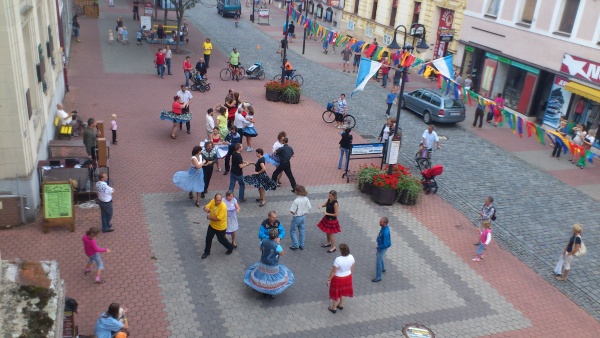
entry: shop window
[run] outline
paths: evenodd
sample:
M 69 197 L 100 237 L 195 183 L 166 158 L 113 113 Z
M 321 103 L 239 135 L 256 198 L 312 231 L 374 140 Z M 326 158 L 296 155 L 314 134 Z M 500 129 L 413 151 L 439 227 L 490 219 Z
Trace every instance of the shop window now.
M 523 23 L 530 24 L 532 23 L 535 10 L 537 4 L 537 0 L 525 0 L 523 4 L 523 9 L 521 17 L 521 22 Z
M 353 13 L 357 14 L 359 9 L 360 2 L 359 0 L 355 0 L 354 3 L 354 9 Z
M 418 23 L 419 21 L 419 17 L 421 9 L 421 2 L 415 2 L 414 5 L 414 10 L 413 14 L 412 23 Z
M 376 20 L 377 10 L 378 3 L 377 0 L 375 0 L 373 3 L 372 7 L 371 20 Z
M 323 16 L 323 6 L 320 4 L 317 5 L 316 14 L 317 18 L 322 18 Z
M 510 108 L 522 113 L 526 114 L 530 107 L 533 94 L 537 83 L 538 75 L 520 67 L 510 66 L 506 78 L 505 86 L 503 92 L 503 96 L 505 100 L 505 105 Z
M 501 0 L 490 0 L 488 6 L 488 8 L 486 12 L 486 15 L 494 17 L 497 17 L 498 15 L 500 4 Z
M 577 15 L 580 3 L 580 0 L 564 0 L 564 7 L 562 12 L 562 16 L 559 27 L 558 31 L 562 33 L 571 34 L 572 32 L 576 16 Z
M 396 26 L 395 25 L 395 20 L 397 13 L 397 8 L 398 0 L 394 0 L 391 12 L 389 24 L 392 27 Z
M 314 12 L 314 2 L 312 1 L 311 0 L 308 4 L 308 10 L 309 14 L 313 14 Z
M 325 21 L 330 22 L 332 22 L 333 15 L 333 11 L 330 6 L 326 9 L 325 20 Z

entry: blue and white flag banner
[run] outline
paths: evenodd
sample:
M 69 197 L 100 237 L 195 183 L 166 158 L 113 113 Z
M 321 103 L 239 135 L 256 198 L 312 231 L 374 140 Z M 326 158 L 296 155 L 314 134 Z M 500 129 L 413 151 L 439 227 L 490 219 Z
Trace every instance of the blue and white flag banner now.
M 445 78 L 454 79 L 453 67 L 452 60 L 452 55 L 448 55 L 448 56 L 438 59 L 431 61 L 431 62 L 436 68 Z
M 381 63 L 364 58 L 361 58 L 357 75 L 356 86 L 355 90 L 352 92 L 351 97 L 358 91 L 362 91 L 368 82 L 370 78 L 372 78 L 383 64 Z

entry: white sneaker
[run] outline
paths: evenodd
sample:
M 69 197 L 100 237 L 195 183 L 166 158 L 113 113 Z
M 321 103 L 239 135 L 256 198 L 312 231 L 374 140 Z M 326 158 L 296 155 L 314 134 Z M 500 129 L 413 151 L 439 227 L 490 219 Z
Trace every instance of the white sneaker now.
M 249 147 L 247 148 L 247 152 L 249 152 L 253 151 L 253 148 Z

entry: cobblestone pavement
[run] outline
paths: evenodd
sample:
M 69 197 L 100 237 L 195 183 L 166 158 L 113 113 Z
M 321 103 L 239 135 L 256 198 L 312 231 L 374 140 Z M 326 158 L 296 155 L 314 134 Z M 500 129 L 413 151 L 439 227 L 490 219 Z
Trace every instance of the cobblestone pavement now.
M 548 161 L 548 148 L 533 147 L 538 151 L 514 151 L 529 149 L 522 143 L 510 152 L 503 148 L 502 143 L 514 143 L 516 136 L 507 131 L 491 131 L 488 127 L 482 131 L 468 132 L 470 120 L 455 126 L 437 126 L 437 132 L 449 139 L 443 142 L 443 150 L 434 153 L 435 162 L 443 164 L 446 170 L 440 180 L 442 197 L 465 215 L 475 215 L 486 196 L 493 195 L 501 216 L 495 223 L 495 238 L 541 276 L 553 284 L 596 318 L 600 320 L 600 286 L 598 277 L 600 253 L 592 250 L 578 262 L 579 268 L 575 268 L 568 283 L 557 283 L 549 273 L 570 235 L 570 226 L 577 221 L 585 225 L 584 236 L 586 244 L 593 247 L 597 244 L 597 233 L 600 228 L 595 220 L 600 210 L 596 188 L 600 182 L 598 170 L 582 175 L 576 167 L 566 165 L 566 158 L 559 168 L 555 160 Z M 271 75 L 275 74 L 279 66 L 278 55 L 274 54 L 284 18 L 283 11 L 271 6 L 271 27 L 261 28 L 264 34 L 253 34 L 252 40 L 245 37 L 257 30 L 248 20 L 242 20 L 240 30 L 219 29 L 230 22 L 209 11 L 194 10 L 191 14 L 195 24 L 206 34 L 221 42 L 218 47 L 225 52 L 236 45 L 245 59 L 262 61 Z M 321 55 L 316 42 L 309 42 L 308 58 L 301 57 L 295 50 L 299 50 L 300 42 L 299 38 L 290 51 L 290 59 L 296 69 L 303 70 L 304 83 L 303 94 L 322 105 L 342 92 L 349 93 L 355 86 L 355 76 L 342 73 L 329 66 L 340 57 L 336 54 Z M 367 137 L 377 136 L 384 121 L 384 102 L 386 91 L 373 82 L 348 102 L 353 114 L 358 119 L 356 131 Z M 403 111 L 400 124 L 403 130 L 403 149 L 401 156 L 404 163 L 411 163 L 425 125 L 414 113 Z M 572 186 L 574 176 L 593 184 L 578 189 Z M 412 87 L 432 85 L 413 76 L 414 84 L 409 83 L 408 90 Z M 582 198 L 581 190 L 592 198 Z
M 426 196 L 416 207 L 379 207 L 357 193 L 354 184 L 346 185 L 335 168 L 338 154 L 338 130 L 321 121 L 322 104 L 341 91 L 349 92 L 354 85 L 351 77 L 294 56 L 295 66 L 306 74 L 305 98 L 298 106 L 266 102 L 261 81 L 222 82 L 216 74 L 225 64 L 229 36 L 237 39 L 243 60 L 263 61 L 273 76 L 277 68 L 274 41 L 245 22 L 235 31 L 232 20 L 219 18 L 213 8 L 197 7 L 189 13 L 202 32 L 190 27 L 190 44 L 183 47 L 196 59 L 205 35 L 212 37 L 218 49 L 213 55 L 209 76 L 212 89 L 206 93 L 194 92 L 192 135 L 180 131 L 176 140 L 169 139 L 170 123 L 158 119 L 159 110 L 168 108 L 184 77 L 180 68 L 185 55 L 173 55 L 173 76 L 157 77 L 151 60 L 157 45 L 108 45 L 105 37 L 119 15 L 133 33 L 129 1 L 117 0 L 114 9 L 101 2 L 101 18 L 82 17 L 81 43 L 73 46 L 69 71 L 70 91 L 64 99 L 67 109 L 76 109 L 84 116 L 108 121 L 111 113 L 119 115 L 119 145 L 111 146 L 111 185 L 115 187 L 114 233 L 100 235 L 99 244 L 114 251 L 104 255 L 106 285 L 96 285 L 81 272 L 85 263 L 80 238 L 89 226 L 99 226 L 99 209 L 76 210 L 76 232 L 58 228 L 45 235 L 41 231 L 41 221 L 26 227 L 0 232 L 2 258 L 57 259 L 66 282 L 67 295 L 79 301 L 78 323 L 81 334 L 89 335 L 98 316 L 114 300 L 128 307 L 133 337 L 266 336 L 396 336 L 403 323 L 418 322 L 432 327 L 442 337 L 494 335 L 500 337 L 576 336 L 593 337 L 600 329 L 600 324 L 578 306 L 593 303 L 577 296 L 595 287 L 594 271 L 593 237 L 586 241 L 591 253 L 576 262 L 571 282 L 557 286 L 573 292 L 574 303 L 544 279 L 568 234 L 565 226 L 577 218 L 590 225 L 592 221 L 575 215 L 575 190 L 514 155 L 458 127 L 440 127 L 440 133 L 448 136 L 444 149 L 433 156 L 448 168 L 439 181 L 442 188 L 437 196 Z M 320 219 L 316 209 L 308 217 L 308 245 L 303 252 L 288 252 L 282 259 L 296 274 L 296 284 L 273 301 L 260 298 L 242 283 L 244 269 L 258 259 L 256 235 L 258 224 L 269 210 L 277 210 L 286 227 L 289 223 L 288 208 L 293 196 L 284 177 L 284 187 L 267 194 L 267 206 L 261 209 L 254 203 L 242 204 L 239 252 L 225 257 L 217 244 L 208 260 L 199 260 L 206 224 L 199 208 L 172 184 L 172 173 L 188 168 L 191 148 L 204 138 L 204 110 L 221 102 L 229 87 L 242 92 L 242 98 L 255 106 L 259 134 L 253 147 L 270 149 L 278 132 L 286 129 L 296 153 L 292 164 L 297 181 L 308 187 L 315 208 L 330 188 L 340 190 L 342 231 L 337 240 L 348 241 L 357 260 L 356 297 L 348 301 L 348 307 L 332 316 L 327 310 L 325 279 L 334 258 L 319 247 L 325 237 L 312 226 Z M 500 202 L 499 223 L 484 262 L 472 263 L 474 232 L 470 218 L 490 191 Z M 384 92 L 371 85 L 350 102 L 360 121 L 354 142 L 362 142 L 381 128 Z M 388 251 L 388 271 L 382 283 L 370 283 L 374 270 L 373 244 L 379 215 L 391 216 L 394 248 Z M 411 113 L 403 113 L 402 122 L 408 144 L 416 144 L 423 126 Z M 565 201 L 565 212 L 554 216 L 552 207 L 543 207 L 556 191 Z M 209 193 L 226 190 L 230 179 L 215 171 Z M 478 147 L 479 161 L 467 156 L 469 147 Z M 249 188 L 247 195 L 251 202 L 259 193 Z M 267 332 L 265 326 L 281 323 Z M 355 171 L 359 163 L 354 161 L 350 168 Z M 244 152 L 245 160 L 255 155 Z

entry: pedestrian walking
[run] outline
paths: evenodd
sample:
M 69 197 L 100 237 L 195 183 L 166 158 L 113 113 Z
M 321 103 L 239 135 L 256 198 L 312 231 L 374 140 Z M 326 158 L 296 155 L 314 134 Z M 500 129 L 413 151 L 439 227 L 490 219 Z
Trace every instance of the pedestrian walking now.
M 387 83 L 389 75 L 390 68 L 390 64 L 388 58 L 384 56 L 380 61 L 382 64 L 381 68 L 382 74 L 382 87 L 385 88 L 387 87 Z
M 129 336 L 128 327 L 128 320 L 126 316 L 127 309 L 121 308 L 119 303 L 111 303 L 109 306 L 108 311 L 104 312 L 98 319 L 94 328 L 95 338 L 126 338 Z
M 210 38 L 206 38 L 205 42 L 203 43 L 204 57 L 204 61 L 205 59 L 207 69 L 209 68 L 209 64 L 210 60 L 211 52 L 213 48 Z
M 247 106 L 246 108 L 248 113 L 245 118 L 243 130 L 243 134 L 246 138 L 246 141 L 248 146 L 246 151 L 249 152 L 253 151 L 252 145 L 252 141 L 254 137 L 259 136 L 254 126 L 255 121 L 254 116 L 254 111 L 252 106 Z
M 83 235 L 82 239 L 85 253 L 88 258 L 84 273 L 86 275 L 90 273 L 92 264 L 96 264 L 95 284 L 103 284 L 106 282 L 101 278 L 101 274 L 104 268 L 104 265 L 100 255 L 101 252 L 111 253 L 111 249 L 98 247 L 95 238 L 99 235 L 99 231 L 96 227 L 92 227 Z
M 227 219 L 227 207 L 225 203 L 223 203 L 221 194 L 217 193 L 214 198 L 204 207 L 204 210 L 207 214 L 207 220 L 209 220 L 209 225 L 207 229 L 205 248 L 201 259 L 205 259 L 211 254 L 212 240 L 216 235 L 218 240 L 227 250 L 225 255 L 229 255 L 233 252 L 234 246 L 226 239 Z
M 558 136 L 555 136 L 554 145 L 554 147 L 550 157 L 555 157 L 560 160 L 560 155 L 563 148 L 563 144 L 559 140 Z M 556 132 L 557 132 L 564 137 L 567 138 L 567 126 L 568 122 L 566 120 L 562 120 L 560 123 L 558 128 L 556 128 Z
M 241 210 L 237 200 L 234 196 L 232 191 L 227 191 L 226 196 L 224 202 L 227 207 L 227 222 L 226 235 L 231 235 L 231 242 L 234 249 L 238 247 L 236 240 L 236 233 L 239 229 L 239 225 L 237 217 L 237 213 Z
M 490 226 L 492 220 L 495 220 L 495 208 L 493 205 L 493 200 L 494 200 L 492 196 L 488 196 L 490 197 L 487 197 L 481 210 L 479 214 L 480 219 L 479 222 L 479 230 L 480 232 L 484 230 L 483 224 L 487 221 L 490 222 Z M 479 245 L 480 241 L 477 242 L 473 244 L 475 245 Z
M 464 87 L 466 90 L 470 90 L 471 89 L 472 81 L 471 77 L 469 74 L 466 79 L 464 81 Z
M 295 38 L 295 26 L 293 21 L 290 21 L 287 31 L 288 35 L 288 39 L 290 43 L 292 43 L 294 38 Z
M 393 86 L 400 89 L 401 81 L 405 80 L 403 79 L 402 78 L 402 71 L 401 69 L 397 69 L 394 71 L 393 82 Z M 407 75 L 404 76 L 407 77 Z
M 387 108 L 386 113 L 385 113 L 388 118 L 390 117 L 390 112 L 392 107 L 395 102 L 397 95 L 395 92 L 395 89 L 397 89 L 393 86 L 387 96 L 386 100 Z
M 112 140 L 112 144 L 117 144 L 117 123 L 116 118 L 117 120 L 117 116 L 116 114 L 112 114 L 111 117 L 111 124 Z
M 335 259 L 326 284 L 329 288 L 329 297 L 332 301 L 332 306 L 327 309 L 334 314 L 339 310 L 343 310 L 346 297 L 353 297 L 353 284 L 352 275 L 355 264 L 355 259 L 350 253 L 349 245 L 342 243 L 340 245 L 340 250 L 341 256 L 339 256 Z
M 100 131 L 97 129 L 96 121 L 93 117 L 88 119 L 88 124 L 83 134 L 83 141 L 88 157 L 94 161 L 96 161 L 97 157 L 97 139 L 102 136 Z
M 228 190 L 233 191 L 237 182 L 239 186 L 239 194 L 240 202 L 245 202 L 246 198 L 244 197 L 245 187 L 243 171 L 243 168 L 251 164 L 251 163 L 243 160 L 241 153 L 242 145 L 238 142 L 235 146 L 235 151 L 232 155 L 232 164 L 230 176 L 230 184 Z
M 582 145 L 585 150 L 586 151 L 591 149 L 591 148 L 595 141 L 596 131 L 590 130 L 584 138 L 583 140 L 583 144 Z M 577 163 L 578 167 L 582 169 L 586 166 L 586 158 L 585 153 L 581 154 Z
M 504 107 L 505 102 L 502 96 L 502 93 L 498 93 L 496 98 L 494 100 L 496 107 L 493 111 L 494 121 L 494 126 L 497 127 L 499 122 L 500 122 L 502 117 L 501 115 L 501 111 Z
M 330 190 L 327 201 L 322 205 L 318 207 L 318 209 L 325 208 L 324 215 L 320 222 L 316 225 L 327 235 L 327 243 L 320 247 L 327 248 L 331 248 L 326 252 L 331 253 L 336 252 L 335 239 L 334 234 L 341 232 L 340 224 L 338 220 L 339 208 L 339 204 L 337 200 L 337 192 L 334 190 Z
M 175 94 L 180 97 L 181 102 L 185 104 L 185 106 L 182 110 L 182 114 L 189 114 L 190 112 L 190 107 L 193 97 L 192 92 L 187 89 L 187 85 L 181 85 L 180 90 Z M 186 128 L 187 134 L 191 134 L 191 120 L 189 120 L 185 122 L 186 124 Z M 178 123 L 181 131 L 183 122 Z
M 118 37 L 117 42 L 122 42 L 122 35 L 123 27 L 124 25 L 121 17 L 118 17 L 117 22 L 116 30 L 117 30 Z
M 128 34 L 127 27 L 125 26 L 123 26 L 122 33 L 122 43 L 125 44 L 129 44 L 128 38 Z
M 133 19 L 134 21 L 138 21 L 140 20 L 139 13 L 139 6 L 140 2 L 138 0 L 134 0 L 133 3 Z
M 323 53 L 326 54 L 328 53 L 328 47 L 329 43 L 327 39 L 324 39 L 323 42 L 323 46 L 322 44 L 323 49 Z
M 167 74 L 169 75 L 173 75 L 171 71 L 171 67 L 172 51 L 168 45 L 165 48 L 165 62 L 167 70 Z M 188 61 L 189 57 L 186 57 L 186 61 Z M 188 85 L 187 80 L 186 82 L 186 88 Z
M 391 238 L 390 229 L 388 223 L 389 221 L 387 217 L 381 217 L 379 222 L 380 230 L 376 240 L 376 275 L 372 282 L 380 282 L 382 279 L 382 273 L 386 272 L 384 261 L 384 257 L 386 252 L 391 246 Z
M 174 174 L 173 179 L 173 183 L 182 190 L 189 192 L 189 198 L 193 199 L 196 194 L 196 199 L 195 203 L 197 207 L 200 207 L 200 201 L 201 195 L 205 190 L 204 172 L 203 167 L 205 166 L 206 162 L 202 155 L 202 147 L 198 146 L 195 146 L 192 151 L 191 163 L 190 168 L 186 171 L 179 171 Z
M 296 191 L 297 198 L 293 202 L 290 208 L 290 212 L 292 215 L 292 219 L 290 227 L 290 235 L 292 242 L 290 249 L 294 250 L 298 249 L 303 250 L 305 243 L 306 214 L 312 207 L 307 196 L 307 192 L 304 186 L 297 184 Z
M 204 144 L 204 148 L 201 154 L 205 162 L 204 166 L 202 167 L 203 171 L 204 179 L 204 189 L 201 194 L 201 198 L 205 198 L 212 176 L 215 162 L 218 168 L 218 151 L 214 143 L 214 138 L 213 141 L 208 141 Z
M 80 24 L 78 19 L 78 15 L 74 15 L 72 21 L 73 34 L 75 37 L 77 42 L 81 42 L 79 38 L 80 36 Z
M 158 76 L 164 79 L 165 63 L 165 55 L 163 52 L 162 48 L 158 48 L 158 52 L 156 53 L 154 62 L 157 68 L 157 72 Z
M 213 116 L 214 114 L 214 110 L 213 108 L 209 108 L 205 117 L 206 121 L 206 125 L 205 123 L 207 135 L 207 139 L 210 139 L 214 129 L 216 125 L 215 126 L 215 121 Z
M 235 151 L 235 144 L 241 144 L 241 137 L 237 130 L 236 126 L 231 126 L 229 133 L 226 136 L 224 142 L 226 144 L 228 144 L 228 152 L 225 157 L 225 171 L 223 175 L 227 175 L 230 170 L 230 161 L 232 156 Z
M 273 173 L 271 179 L 274 181 L 276 181 L 279 175 L 283 172 L 285 173 L 289 180 L 292 188 L 292 192 L 295 192 L 296 182 L 291 169 L 291 159 L 294 155 L 293 148 L 288 145 L 289 141 L 287 137 L 283 137 L 283 146 L 275 151 L 279 159 L 279 165 Z
M 259 228 L 258 238 L 262 241 L 269 238 L 269 231 L 272 229 L 276 229 L 278 232 L 278 238 L 282 240 L 285 236 L 286 232 L 283 226 L 279 220 L 277 220 L 277 213 L 274 211 L 270 211 L 268 214 L 268 218 L 264 220 L 261 224 Z
M 358 47 L 357 47 L 354 52 L 355 52 L 353 62 L 353 73 L 357 73 L 356 72 L 360 64 L 360 62 L 362 55 L 362 48 Z
M 157 36 L 158 40 L 158 42 L 161 46 L 163 43 L 163 41 L 166 35 L 164 28 L 162 24 L 159 24 L 156 31 Z
M 244 183 L 248 185 L 253 186 L 259 190 L 259 198 L 255 200 L 259 203 L 259 207 L 263 207 L 266 203 L 266 190 L 276 190 L 276 183 L 267 175 L 263 148 L 257 148 L 256 151 L 256 155 L 258 159 L 255 164 L 255 171 L 252 175 L 244 177 Z
M 189 56 L 187 56 L 183 64 L 183 70 L 185 78 L 185 86 L 188 87 L 189 87 L 189 81 L 191 77 L 192 66 L 191 61 Z
M 483 229 L 479 231 L 480 240 L 479 241 L 478 247 L 476 251 L 476 255 L 472 260 L 476 262 L 479 261 L 484 258 L 483 252 L 489 244 L 491 240 L 492 237 L 491 224 L 489 220 L 485 220 L 482 224 Z
M 338 169 L 341 169 L 344 156 L 346 157 L 346 161 L 344 163 L 344 170 L 348 170 L 349 157 L 349 153 L 352 146 L 353 137 L 351 134 L 351 128 L 347 128 L 341 133 L 341 138 L 339 142 L 340 151 L 340 155 L 338 163 Z
M 472 126 L 472 127 L 476 127 L 476 125 L 479 119 L 479 128 L 482 128 L 482 126 L 484 118 L 484 105 L 483 105 L 480 103 L 478 103 L 475 112 L 474 120 Z
M 341 53 L 343 62 L 343 72 L 347 72 L 350 73 L 350 58 L 352 57 L 352 53 L 351 46 L 348 44 L 345 49 L 343 49 Z M 348 67 L 348 70 L 346 70 L 346 67 Z
M 108 32 L 108 41 L 109 45 L 113 45 L 112 44 L 114 40 L 114 37 L 113 32 L 114 31 L 110 30 Z
M 585 253 L 585 247 L 582 240 L 581 233 L 583 229 L 582 224 L 574 224 L 572 227 L 573 234 L 572 235 L 563 251 L 563 263 L 561 271 L 562 272 L 561 276 L 556 276 L 556 279 L 562 281 L 566 281 L 571 269 L 571 264 L 575 256 L 578 256 Z M 581 253 L 578 251 L 582 251 Z

